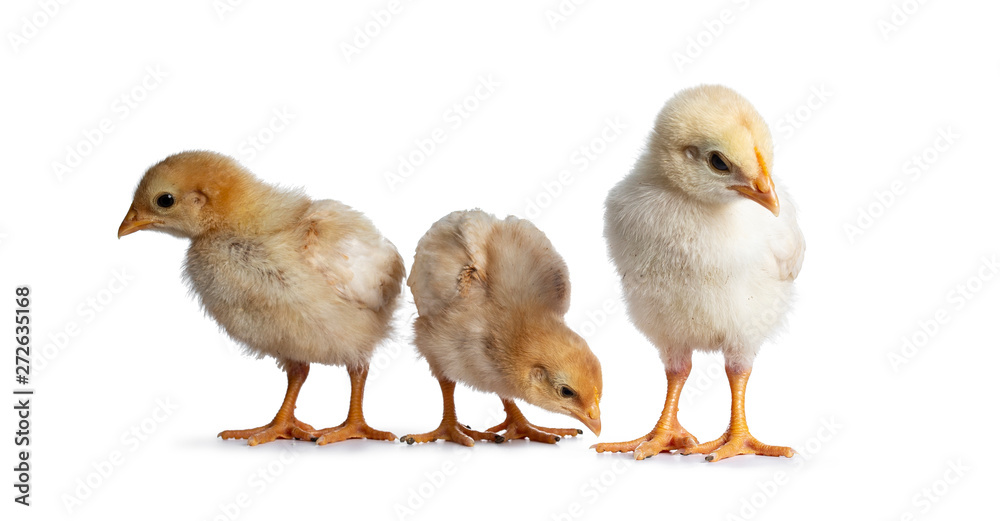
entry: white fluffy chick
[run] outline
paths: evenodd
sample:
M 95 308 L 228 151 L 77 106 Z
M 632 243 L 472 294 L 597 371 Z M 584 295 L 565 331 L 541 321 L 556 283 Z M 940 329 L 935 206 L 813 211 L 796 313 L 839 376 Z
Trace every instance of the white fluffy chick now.
M 401 291 L 405 267 L 395 247 L 362 214 L 335 200 L 312 200 L 300 191 L 285 190 L 263 183 L 231 158 L 211 152 L 197 151 L 176 154 L 151 167 L 139 183 L 130 208 L 119 229 L 118 238 L 146 228 L 190 239 L 184 276 L 206 311 L 237 341 L 258 357 L 272 356 L 287 373 L 288 385 L 285 398 L 273 421 L 261 428 L 221 431 L 222 439 L 247 439 L 250 446 L 279 439 L 315 439 L 322 444 L 353 438 L 394 439 L 393 434 L 369 428 L 362 414 L 363 392 L 371 355 L 378 344 L 390 334 L 392 316 Z M 319 431 L 296 419 L 293 413 L 300 388 L 307 377 L 310 362 L 347 366 L 352 389 L 348 419 L 339 426 Z
M 611 190 L 606 202 L 605 231 L 609 251 L 620 276 L 629 316 L 638 329 L 658 348 L 667 373 L 668 391 L 661 418 L 649 435 L 628 442 L 595 444 L 597 452 L 631 452 L 640 460 L 665 451 L 707 454 L 708 461 L 718 461 L 741 453 L 792 457 L 791 448 L 765 445 L 749 434 L 744 411 L 744 392 L 758 348 L 781 327 L 803 259 L 805 245 L 790 199 L 771 179 L 772 141 L 767 125 L 750 103 L 736 92 L 724 86 L 700 86 L 681 91 L 665 104 L 657 119 L 646 149 L 631 172 Z M 732 394 L 731 420 L 727 431 L 718 439 L 701 445 L 677 422 L 678 396 L 691 369 L 692 351 L 722 351 Z
M 567 267 L 544 234 L 528 221 L 511 216 L 502 221 L 484 211 L 456 211 L 437 221 L 418 243 L 409 282 L 419 314 L 415 324 L 415 344 L 441 385 L 445 411 L 440 426 L 432 432 L 401 437 L 401 441 L 422 443 L 440 439 L 470 446 L 476 440 L 526 439 L 553 444 L 563 436 L 580 434 L 580 430 L 537 427 L 528 422 L 513 401 L 518 398 L 546 409 L 575 417 L 598 435 L 601 429 L 599 403 L 602 387 L 600 364 L 583 339 L 566 326 L 563 317 L 569 306 L 570 283 Z M 500 396 L 507 415 L 504 422 L 482 433 L 457 422 L 453 397 L 456 380 Z

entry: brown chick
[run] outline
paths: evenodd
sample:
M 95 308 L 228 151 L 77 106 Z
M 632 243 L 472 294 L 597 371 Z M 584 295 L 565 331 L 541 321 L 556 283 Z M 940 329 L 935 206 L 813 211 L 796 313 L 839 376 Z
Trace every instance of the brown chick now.
M 570 285 L 567 267 L 543 233 L 528 221 L 512 217 L 502 220 L 478 210 L 453 212 L 435 223 L 418 243 L 409 282 L 419 314 L 415 324 L 415 344 L 441 385 L 445 409 L 440 426 L 430 433 L 404 436 L 400 440 L 412 444 L 442 439 L 470 446 L 477 440 L 526 439 L 554 444 L 563 436 L 581 434 L 581 430 L 536 427 L 526 420 L 513 400 L 517 399 L 577 418 L 597 435 L 601 428 L 599 404 L 602 390 L 601 365 L 584 340 L 566 326 L 563 316 L 569 308 Z M 506 412 L 506 421 L 484 432 L 471 430 L 457 421 L 453 396 L 457 380 L 482 391 L 499 394 Z
M 395 439 L 392 433 L 374 430 L 364 421 L 362 402 L 369 361 L 376 346 L 389 335 L 391 318 L 400 293 L 405 267 L 397 251 L 362 214 L 335 200 L 314 201 L 300 191 L 280 189 L 263 183 L 231 158 L 211 152 L 197 151 L 172 155 L 147 170 L 137 188 L 130 208 L 119 229 L 118 238 L 143 229 L 160 231 L 191 240 L 185 264 L 185 278 L 204 308 L 229 335 L 257 357 L 272 356 L 287 373 L 288 381 L 286 396 L 275 418 L 266 425 L 255 429 L 222 431 L 222 439 L 247 439 L 250 446 L 279 439 L 314 439 L 323 444 L 354 438 Z M 319 431 L 295 418 L 293 413 L 300 388 L 307 377 L 310 362 L 347 366 L 352 388 L 348 418 L 339 426 Z

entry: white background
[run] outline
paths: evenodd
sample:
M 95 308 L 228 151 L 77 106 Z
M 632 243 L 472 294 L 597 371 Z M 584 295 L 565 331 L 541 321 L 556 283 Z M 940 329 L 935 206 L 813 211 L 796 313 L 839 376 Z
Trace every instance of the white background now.
M 562 2 L 566 18 L 552 22 L 559 3 L 519 1 L 480 7 L 468 2 L 405 2 L 367 44 L 358 35 L 388 3 L 384 0 L 335 7 L 301 2 L 245 2 L 220 15 L 220 2 L 72 2 L 45 13 L 44 0 L 3 3 L 0 239 L 2 312 L 12 316 L 14 286 L 31 284 L 34 346 L 30 509 L 12 503 L 15 417 L 3 407 L 3 519 L 266 519 L 281 516 L 408 518 L 629 519 L 641 514 L 685 518 L 841 519 L 854 513 L 868 519 L 959 519 L 982 515 L 995 486 L 997 315 L 1000 293 L 988 264 L 998 251 L 997 94 L 1000 89 L 996 4 L 985 2 L 852 1 L 826 5 L 776 0 L 742 2 Z M 778 146 L 773 171 L 795 197 L 808 248 L 787 333 L 761 350 L 749 386 L 747 412 L 752 431 L 764 442 L 795 446 L 802 454 L 792 460 L 742 456 L 711 465 L 699 457 L 665 455 L 633 464 L 630 455 L 595 454 L 591 433 L 550 446 L 522 442 L 467 447 L 353 441 L 322 447 L 298 441 L 253 447 L 214 438 L 218 431 L 269 422 L 284 393 L 285 378 L 272 361 L 246 358 L 198 308 L 179 277 L 186 244 L 163 234 L 141 233 L 117 241 L 115 233 L 144 169 L 172 152 L 207 148 L 236 156 L 265 181 L 303 187 L 314 197 L 339 199 L 367 213 L 410 263 L 416 242 L 431 223 L 451 210 L 473 208 L 533 218 L 569 263 L 574 301 L 566 321 L 585 335 L 604 368 L 603 441 L 623 441 L 649 432 L 662 407 L 666 383 L 656 351 L 629 323 L 601 234 L 603 197 L 632 166 L 660 107 L 676 90 L 705 82 L 728 84 L 746 96 L 768 120 Z M 409 343 L 413 298 L 406 292 L 398 336 L 379 351 L 367 390 L 365 412 L 372 425 L 401 435 L 435 428 L 441 407 L 438 385 Z M 728 421 L 729 393 L 718 356 L 699 355 L 681 403 L 680 421 L 703 442 L 721 435 Z M 317 427 L 337 425 L 346 413 L 349 386 L 344 368 L 314 366 L 299 401 L 298 416 Z M 500 400 L 458 387 L 459 418 L 481 429 L 494 423 Z M 403 182 L 391 187 L 385 178 L 438 127 L 447 138 Z M 528 406 L 528 417 L 542 426 L 579 426 L 574 420 Z M 13 331 L 8 331 L 4 382 L 13 390 Z M 79 164 L 62 172 L 70 146 L 85 152 Z M 292 115 L 277 133 L 268 130 L 275 110 Z M 253 135 L 270 142 L 250 155 L 245 141 Z M 453 105 L 476 108 L 456 123 Z M 485 77 L 498 84 L 492 92 L 475 88 Z M 903 337 L 921 344 L 902 355 Z M 620 134 L 605 130 L 609 120 L 624 125 Z M 580 146 L 595 157 L 583 165 Z

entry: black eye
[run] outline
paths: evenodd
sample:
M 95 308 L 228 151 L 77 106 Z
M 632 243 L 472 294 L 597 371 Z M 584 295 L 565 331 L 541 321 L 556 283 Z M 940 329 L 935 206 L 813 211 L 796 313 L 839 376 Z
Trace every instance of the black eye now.
M 571 398 L 575 396 L 576 394 L 572 389 L 566 386 L 562 386 L 560 389 L 560 393 L 562 397 L 567 398 Z
M 719 154 L 714 151 L 710 156 L 709 161 L 712 167 L 720 171 L 728 171 L 729 167 Z
M 164 193 L 157 198 L 156 202 L 158 206 L 163 208 L 167 208 L 171 207 L 174 203 L 174 197 L 168 193 Z

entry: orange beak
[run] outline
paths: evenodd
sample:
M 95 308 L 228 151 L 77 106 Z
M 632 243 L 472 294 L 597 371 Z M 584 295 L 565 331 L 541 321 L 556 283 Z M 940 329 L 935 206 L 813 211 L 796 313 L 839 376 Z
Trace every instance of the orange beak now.
M 596 435 L 599 436 L 601 431 L 600 407 L 595 399 L 595 403 L 582 413 L 574 413 L 574 416 L 584 424 L 590 430 Z
M 118 238 L 128 235 L 137 231 L 140 231 L 160 222 L 153 219 L 140 219 L 137 211 L 133 205 L 129 210 L 126 216 L 123 220 L 118 231 Z
M 773 213 L 776 217 L 779 215 L 780 207 L 773 182 L 766 164 L 759 150 L 755 146 L 755 151 L 760 169 L 760 174 L 746 185 L 735 185 L 728 187 L 738 192 L 745 197 L 760 204 Z

